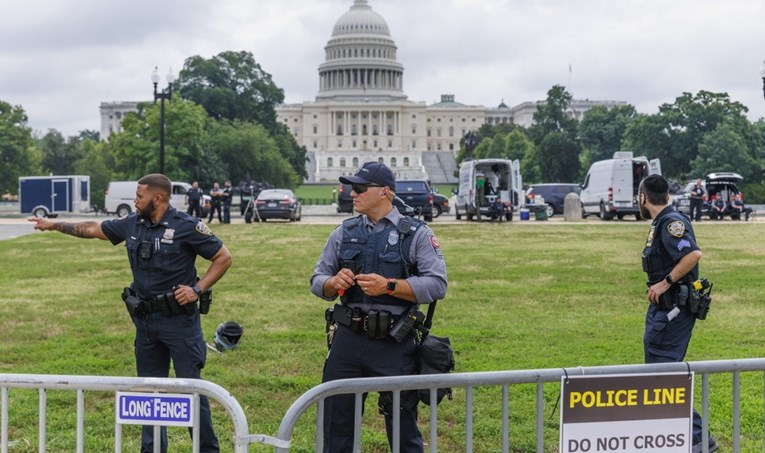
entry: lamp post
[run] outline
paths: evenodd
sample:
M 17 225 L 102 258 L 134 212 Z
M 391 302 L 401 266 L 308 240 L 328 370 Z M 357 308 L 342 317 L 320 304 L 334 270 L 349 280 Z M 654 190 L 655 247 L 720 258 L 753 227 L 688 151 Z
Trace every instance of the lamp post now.
M 765 99 L 765 62 L 764 60 L 763 65 L 760 71 L 760 75 L 762 79 L 763 83 L 763 96 Z
M 164 163 L 164 144 L 165 122 L 165 107 L 164 102 L 166 98 L 170 103 L 172 99 L 172 86 L 176 79 L 171 68 L 166 76 L 168 84 L 167 88 L 163 89 L 159 92 L 157 91 L 157 87 L 160 80 L 160 75 L 156 66 L 153 72 L 152 71 L 151 79 L 153 83 L 154 91 L 154 104 L 159 98 L 161 103 L 160 118 L 160 165 L 159 174 L 165 174 Z

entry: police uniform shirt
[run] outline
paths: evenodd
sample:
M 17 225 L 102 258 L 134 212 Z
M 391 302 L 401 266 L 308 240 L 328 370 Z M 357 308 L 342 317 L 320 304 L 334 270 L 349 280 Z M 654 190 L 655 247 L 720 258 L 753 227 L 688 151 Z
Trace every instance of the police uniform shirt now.
M 649 261 L 647 272 L 649 281 L 651 285 L 665 278 L 682 258 L 686 255 L 696 250 L 700 250 L 697 244 L 689 219 L 684 215 L 675 211 L 672 206 L 667 206 L 660 212 L 652 223 L 643 254 Z M 689 272 L 688 277 L 695 281 L 698 277 L 698 264 Z
M 429 227 L 423 225 L 415 233 L 407 259 L 411 262 L 416 263 L 419 275 L 410 277 L 405 280 L 410 285 L 418 303 L 429 303 L 443 298 L 446 294 L 447 282 L 446 268 L 442 252 L 433 232 Z M 323 287 L 326 280 L 335 275 L 340 269 L 339 249 L 342 243 L 343 227 L 339 226 L 331 234 L 315 267 L 311 282 L 311 293 L 330 302 L 338 297 L 325 297 Z M 375 225 L 366 216 L 362 216 L 365 227 L 372 232 L 380 232 L 393 225 L 397 225 L 402 216 L 396 208 L 392 208 L 390 212 Z M 399 315 L 403 308 L 399 306 L 384 306 L 376 303 L 375 308 L 380 309 L 386 309 Z M 361 307 L 366 312 L 371 307 Z
M 202 197 L 202 190 L 198 188 L 190 188 L 187 192 L 186 194 L 189 202 L 200 202 L 200 201 Z
M 120 219 L 103 221 L 101 225 L 102 230 L 114 246 L 124 241 L 133 274 L 133 289 L 147 299 L 167 292 L 177 285 L 193 285 L 197 279 L 195 264 L 197 255 L 209 260 L 219 251 L 223 244 L 204 223 L 196 218 L 169 206 L 159 223 L 154 225 L 148 220 L 139 217 L 134 213 Z

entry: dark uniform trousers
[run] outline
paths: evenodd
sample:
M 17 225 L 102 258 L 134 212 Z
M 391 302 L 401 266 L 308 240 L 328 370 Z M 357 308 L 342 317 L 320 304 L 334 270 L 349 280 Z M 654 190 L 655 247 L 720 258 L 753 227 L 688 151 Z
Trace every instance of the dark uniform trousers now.
M 168 377 L 171 359 L 176 378 L 201 379 L 201 371 L 206 361 L 206 348 L 201 327 L 199 312 L 195 311 L 192 315 L 181 314 L 167 317 L 160 312 L 152 312 L 144 319 L 132 318 L 136 328 L 135 351 L 138 377 Z M 219 453 L 219 444 L 212 425 L 209 402 L 206 396 L 200 396 L 200 453 Z M 141 453 L 153 453 L 153 426 L 144 426 L 142 430 L 142 442 Z M 164 426 L 161 430 L 161 449 L 163 453 L 167 451 L 167 434 Z
M 670 321 L 667 320 L 668 310 L 659 310 L 655 304 L 650 304 L 646 316 L 644 344 L 645 363 L 680 362 L 684 360 L 691 338 L 696 318 L 685 310 L 681 310 L 675 318 Z M 702 423 L 700 415 L 693 409 L 693 445 L 702 442 Z
M 348 326 L 339 325 L 324 367 L 323 382 L 340 379 L 365 377 L 411 375 L 416 373 L 416 360 L 417 346 L 413 338 L 408 338 L 399 343 L 392 339 L 381 340 L 369 338 L 365 332 L 353 333 Z M 324 453 L 337 453 L 352 452 L 353 441 L 355 394 L 332 396 L 325 401 L 324 424 Z M 417 391 L 401 391 L 401 404 L 412 406 L 411 410 L 402 410 L 400 417 L 400 451 L 406 453 L 423 453 L 422 436 L 417 425 Z M 385 415 L 386 431 L 390 443 L 393 435 L 392 412 L 389 407 Z

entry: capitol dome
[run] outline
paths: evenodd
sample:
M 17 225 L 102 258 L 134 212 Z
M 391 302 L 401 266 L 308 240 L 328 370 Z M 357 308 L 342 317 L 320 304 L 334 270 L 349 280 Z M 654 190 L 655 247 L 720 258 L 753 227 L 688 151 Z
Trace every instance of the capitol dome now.
M 355 0 L 349 10 L 338 19 L 333 28 L 332 35 L 325 48 L 325 62 L 319 66 L 319 92 L 316 100 L 334 99 L 332 100 L 386 99 L 397 100 L 406 99 L 403 89 L 403 67 L 396 59 L 397 46 L 391 37 L 388 25 L 384 18 L 374 11 L 367 0 Z

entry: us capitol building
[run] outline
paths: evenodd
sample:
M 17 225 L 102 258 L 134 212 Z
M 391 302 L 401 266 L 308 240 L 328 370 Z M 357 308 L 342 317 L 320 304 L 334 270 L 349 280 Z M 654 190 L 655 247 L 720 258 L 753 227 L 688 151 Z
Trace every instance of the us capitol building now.
M 350 9 L 337 20 L 325 49 L 325 61 L 319 65 L 319 89 L 315 100 L 296 104 L 283 104 L 276 108 L 278 120 L 290 130 L 299 144 L 306 147 L 308 159 L 307 166 L 308 182 L 337 181 L 338 177 L 352 174 L 364 162 L 372 160 L 380 161 L 391 167 L 398 178 L 430 179 L 434 184 L 455 182 L 456 157 L 463 135 L 485 124 L 513 123 L 527 127 L 531 125 L 537 102 L 526 102 L 510 108 L 503 101 L 495 108 L 457 103 L 453 94 L 443 94 L 440 102 L 428 106 L 425 102 L 408 100 L 403 88 L 404 66 L 396 60 L 397 47 L 382 16 L 373 11 L 367 0 L 355 0 Z M 111 132 L 119 131 L 122 117 L 132 102 L 101 103 L 101 138 L 106 139 Z M 613 106 L 627 104 L 622 101 L 580 101 L 574 100 L 569 113 L 579 119 L 588 110 L 596 105 Z

